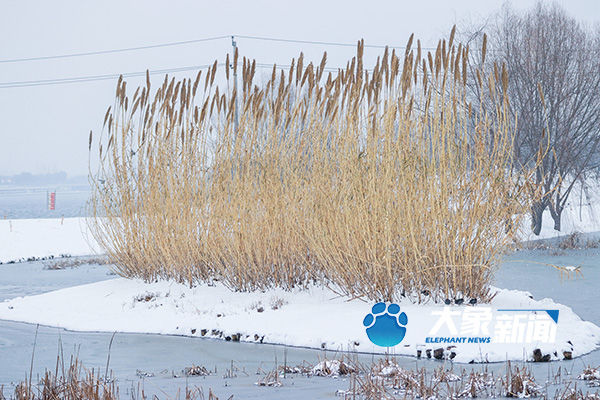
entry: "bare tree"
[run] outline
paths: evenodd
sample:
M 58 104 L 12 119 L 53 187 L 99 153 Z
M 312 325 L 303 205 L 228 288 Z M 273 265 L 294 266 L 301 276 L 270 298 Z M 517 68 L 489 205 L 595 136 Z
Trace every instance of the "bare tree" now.
M 543 188 L 544 196 L 532 196 L 531 212 L 533 232 L 537 235 L 541 231 L 543 211 L 548 207 L 554 222 L 554 229 L 561 230 L 561 215 L 575 183 L 587 172 L 597 168 L 600 162 L 599 150 L 600 142 L 600 30 L 592 31 L 568 15 L 559 6 L 538 2 L 529 12 L 518 13 L 507 6 L 483 29 L 479 26 L 467 39 L 474 45 L 482 45 L 483 39 L 482 31 L 487 31 L 489 36 L 487 59 L 472 60 L 473 64 L 493 63 L 496 69 L 506 67 L 509 79 L 507 91 L 513 116 L 516 122 L 514 147 L 516 161 L 522 164 L 535 163 L 537 154 L 543 154 L 542 161 L 537 164 L 535 183 Z

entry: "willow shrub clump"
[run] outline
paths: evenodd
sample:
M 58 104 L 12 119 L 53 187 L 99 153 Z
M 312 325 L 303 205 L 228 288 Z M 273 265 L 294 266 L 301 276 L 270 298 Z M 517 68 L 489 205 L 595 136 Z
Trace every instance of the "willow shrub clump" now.
M 468 48 L 453 43 L 454 30 L 449 39 L 440 41 L 435 52 L 425 54 L 411 39 L 403 55 L 385 50 L 371 71 L 363 67 L 363 42 L 345 69 L 333 70 L 326 67 L 326 54 L 319 65 L 305 64 L 302 54 L 284 69 L 274 65 L 270 77 L 257 84 L 255 61 L 228 55 L 223 69 L 216 63 L 192 79 L 168 79 L 154 91 L 149 80 L 129 97 L 124 80 L 118 82 L 115 103 L 105 114 L 105 128 L 97 141 L 90 136 L 90 148 L 98 146 L 99 169 L 92 174 L 94 190 L 91 206 L 93 235 L 114 260 L 120 275 L 145 279 L 172 278 L 189 284 L 217 279 L 235 290 L 253 290 L 274 287 L 292 288 L 314 282 L 326 283 L 339 292 L 375 300 L 391 300 L 407 295 L 420 302 L 425 294 L 438 299 L 468 296 L 489 300 L 488 287 L 493 270 L 524 214 L 523 192 L 530 174 L 513 166 L 510 125 L 504 93 L 508 79 L 502 67 L 476 72 L 483 104 L 493 104 L 493 110 L 473 109 L 466 98 Z M 236 92 L 232 72 L 240 73 Z

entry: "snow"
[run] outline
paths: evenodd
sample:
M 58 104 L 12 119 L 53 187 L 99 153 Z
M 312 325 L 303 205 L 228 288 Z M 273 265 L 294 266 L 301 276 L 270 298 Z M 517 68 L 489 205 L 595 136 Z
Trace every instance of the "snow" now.
M 0 303 L 0 319 L 54 326 L 80 331 L 122 332 L 168 334 L 268 343 L 341 351 L 353 351 L 371 353 L 385 353 L 388 349 L 371 344 L 361 322 L 373 303 L 338 296 L 327 288 L 314 286 L 304 290 L 284 291 L 280 289 L 248 293 L 234 292 L 217 282 L 212 285 L 204 284 L 193 287 L 165 280 L 152 283 L 120 278 L 58 290 L 39 295 L 16 298 Z M 456 353 L 455 362 L 489 362 L 530 359 L 534 349 L 538 348 L 553 359 L 562 359 L 562 350 L 569 350 L 576 357 L 592 351 L 600 345 L 600 329 L 592 323 L 583 321 L 567 306 L 557 304 L 550 299 L 533 300 L 527 292 L 493 288 L 498 292 L 490 305 L 477 305 L 473 308 L 490 306 L 494 309 L 559 309 L 560 313 L 555 343 L 536 342 L 521 344 L 490 343 L 486 344 L 455 343 L 452 351 Z M 403 341 L 389 350 L 393 354 L 415 356 L 418 350 L 434 349 L 448 345 L 425 344 L 425 336 L 432 321 L 431 312 L 440 310 L 444 306 L 432 304 L 414 305 L 407 300 L 399 303 L 402 311 L 408 315 L 407 333 Z M 450 309 L 458 311 L 474 306 L 454 306 Z M 271 304 L 280 304 L 276 310 Z
M 54 219 L 22 219 L 0 220 L 0 263 L 24 261 L 29 258 L 39 258 L 58 257 L 62 255 L 69 255 L 73 256 L 94 254 L 99 253 L 99 247 L 89 233 L 87 227 L 85 218 L 58 218 Z
M 316 364 L 310 371 L 310 375 L 321 376 L 331 376 L 335 377 L 341 375 L 345 375 L 349 373 L 356 372 L 354 367 L 345 363 L 341 360 L 334 359 L 336 360 L 323 360 Z
M 582 374 L 579 375 L 577 379 L 582 380 L 586 380 L 595 381 L 600 380 L 600 369 L 599 368 L 587 367 Z

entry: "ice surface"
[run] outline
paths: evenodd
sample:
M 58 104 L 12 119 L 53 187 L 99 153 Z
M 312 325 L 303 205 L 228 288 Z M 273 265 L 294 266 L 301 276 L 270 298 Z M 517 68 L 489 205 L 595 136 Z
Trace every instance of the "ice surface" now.
M 203 387 L 207 393 L 209 386 L 221 399 L 230 397 L 249 399 L 277 398 L 298 399 L 335 399 L 336 390 L 347 390 L 350 384 L 346 378 L 335 379 L 318 377 L 308 378 L 289 374 L 280 388 L 258 387 L 254 383 L 261 377 L 255 374 L 259 368 L 264 371 L 272 370 L 277 362 L 280 366 L 286 359 L 287 365 L 296 365 L 306 361 L 315 364 L 326 357 L 333 359 L 337 355 L 329 351 L 292 348 L 262 344 L 226 342 L 221 340 L 176 336 L 117 333 L 112 347 L 110 366 L 117 378 L 123 398 L 128 397 L 128 390 L 140 382 L 135 370 L 153 372 L 155 377 L 142 379 L 141 383 L 147 395 L 157 394 L 162 398 L 166 393 L 172 397 L 186 385 Z M 569 251 L 563 256 L 551 256 L 549 252 L 537 250 L 514 253 L 501 267 L 496 275 L 496 286 L 530 291 L 536 299 L 551 296 L 558 302 L 569 305 L 581 318 L 600 323 L 600 309 L 596 306 L 597 284 L 600 280 L 600 259 L 598 250 L 585 250 Z M 62 288 L 110 278 L 107 266 L 83 266 L 73 270 L 45 271 L 41 262 L 0 265 L 0 282 L 9 284 L 0 285 L 0 300 L 46 292 Z M 91 333 L 67 331 L 62 329 L 40 326 L 35 351 L 34 376 L 42 373 L 45 368 L 54 370 L 60 340 L 66 356 L 77 353 L 84 365 L 104 371 L 112 333 Z M 22 380 L 29 371 L 36 327 L 35 325 L 0 320 L 0 360 L 7 361 L 0 363 L 0 385 L 5 384 L 5 392 L 12 390 L 11 382 Z M 600 351 L 595 351 L 574 360 L 554 362 L 550 364 L 528 364 L 539 382 L 552 378 L 559 367 L 572 372 L 572 378 L 576 378 L 587 365 L 600 366 Z M 559 263 L 570 259 L 572 264 L 581 264 L 585 279 L 561 280 L 557 270 L 536 263 L 540 261 Z M 411 357 L 396 357 L 396 363 L 405 368 L 423 367 L 430 371 L 441 366 L 442 362 Z M 171 372 L 180 373 L 182 369 L 192 365 L 202 365 L 219 372 L 208 377 L 172 378 Z M 479 371 L 483 367 L 500 376 L 507 369 L 503 363 L 485 365 L 461 365 L 456 368 Z M 236 378 L 223 379 L 233 360 L 235 368 L 246 371 L 250 376 L 238 371 Z M 370 363 L 373 357 L 357 355 L 360 361 Z M 446 368 L 453 364 L 445 360 Z

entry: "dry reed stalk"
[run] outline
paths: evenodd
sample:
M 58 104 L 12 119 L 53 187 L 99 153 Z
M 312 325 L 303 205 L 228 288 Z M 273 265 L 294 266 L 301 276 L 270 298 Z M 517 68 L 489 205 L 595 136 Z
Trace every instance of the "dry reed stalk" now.
M 39 384 L 33 386 L 31 379 L 18 383 L 15 388 L 14 395 L 10 399 L 21 400 L 43 400 L 47 399 L 66 400 L 77 400 L 81 399 L 100 400 L 114 400 L 119 398 L 119 391 L 114 380 L 108 381 L 104 380 L 93 370 L 85 370 L 77 358 L 71 357 L 70 363 L 67 369 L 59 373 L 58 362 L 55 373 L 46 370 L 43 377 L 40 380 Z M 3 395 L 0 390 L 0 399 L 4 399 Z
M 530 189 L 531 172 L 514 167 L 506 98 L 495 88 L 506 84 L 506 73 L 478 71 L 482 95 L 494 99 L 494 113 L 472 109 L 465 96 L 468 49 L 454 43 L 454 29 L 448 42 L 441 40 L 435 52 L 422 57 L 420 41 L 416 52 L 408 46 L 403 56 L 386 50 L 371 73 L 363 69 L 363 41 L 358 43 L 357 54 L 344 69 L 325 75 L 326 54 L 318 66 L 304 62 L 302 53 L 289 70 L 274 69 L 264 86 L 254 84 L 256 62 L 234 55 L 234 69 L 241 68 L 240 93 L 233 92 L 232 73 L 217 77 L 217 63 L 193 79 L 167 79 L 153 92 L 149 80 L 128 99 L 124 80 L 118 80 L 115 104 L 106 111 L 104 132 L 95 140 L 101 165 L 93 174 L 92 233 L 115 262 L 120 275 L 147 279 L 170 278 L 190 284 L 218 279 L 235 290 L 265 289 L 274 286 L 290 288 L 316 281 L 332 285 L 342 293 L 377 300 L 393 300 L 405 295 L 422 302 L 424 292 L 438 299 L 467 296 L 489 301 L 488 287 L 493 271 L 526 210 L 525 191 Z

